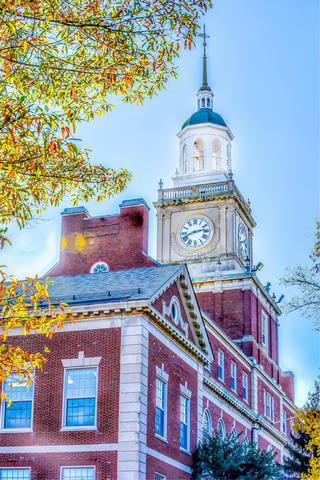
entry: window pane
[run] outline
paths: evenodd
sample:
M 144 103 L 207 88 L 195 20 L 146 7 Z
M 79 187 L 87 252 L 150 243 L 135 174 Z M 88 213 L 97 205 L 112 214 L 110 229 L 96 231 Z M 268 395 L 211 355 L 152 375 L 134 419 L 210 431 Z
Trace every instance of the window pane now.
M 90 426 L 94 425 L 95 421 L 95 398 L 83 398 L 79 399 L 68 399 L 67 403 L 66 426 Z
M 183 424 L 185 423 L 180 422 L 180 446 L 185 449 L 187 449 L 187 425 Z
M 165 383 L 159 379 L 157 379 L 156 382 L 156 406 L 162 409 L 164 409 L 165 395 Z
M 7 403 L 5 406 L 4 428 L 31 428 L 31 417 L 32 401 L 20 402 L 12 402 L 9 407 Z
M 94 468 L 92 467 L 78 467 L 66 468 L 66 467 L 62 469 L 62 480 L 94 480 Z
M 180 421 L 186 424 L 187 424 L 187 398 L 183 396 L 180 396 Z
M 21 468 L 19 469 L 0 469 L 0 480 L 30 480 L 30 470 Z
M 155 433 L 163 437 L 164 435 L 164 411 L 157 407 L 156 406 L 155 415 Z
M 66 395 L 68 398 L 73 397 L 77 398 L 80 397 L 94 397 L 96 394 L 97 372 L 97 368 L 84 368 L 82 369 L 66 370 Z
M 13 374 L 6 378 L 3 384 L 3 391 L 8 395 L 9 399 L 13 401 L 32 400 L 33 396 L 33 382 L 28 388 L 26 384 L 26 380 L 22 381 L 24 377 L 20 377 L 16 374 Z M 11 389 L 10 387 L 11 384 Z

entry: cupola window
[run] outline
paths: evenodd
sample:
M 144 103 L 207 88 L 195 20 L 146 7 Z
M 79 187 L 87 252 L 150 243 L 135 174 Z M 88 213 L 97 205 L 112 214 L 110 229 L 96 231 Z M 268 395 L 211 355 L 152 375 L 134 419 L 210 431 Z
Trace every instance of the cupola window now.
M 100 261 L 91 266 L 90 273 L 94 273 L 107 272 L 109 271 L 108 265 L 104 262 Z
M 195 171 L 200 170 L 204 168 L 204 151 L 203 142 L 200 138 L 194 142 L 194 169 Z
M 182 163 L 182 171 L 183 175 L 186 175 L 187 171 L 187 159 L 186 146 L 185 144 L 183 148 Z
M 201 98 L 201 108 L 205 108 L 205 98 Z
M 221 143 L 219 139 L 215 138 L 213 141 L 212 160 L 213 158 L 213 170 L 221 170 Z
M 210 99 L 208 96 L 206 100 L 207 104 L 207 108 L 210 108 L 211 107 L 210 103 Z

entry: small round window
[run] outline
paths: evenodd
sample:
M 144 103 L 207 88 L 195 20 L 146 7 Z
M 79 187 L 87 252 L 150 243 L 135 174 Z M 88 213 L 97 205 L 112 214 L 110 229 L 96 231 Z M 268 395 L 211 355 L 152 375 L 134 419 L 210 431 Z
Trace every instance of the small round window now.
M 109 271 L 108 265 L 104 262 L 96 262 L 91 268 L 90 273 L 94 273 L 107 272 Z

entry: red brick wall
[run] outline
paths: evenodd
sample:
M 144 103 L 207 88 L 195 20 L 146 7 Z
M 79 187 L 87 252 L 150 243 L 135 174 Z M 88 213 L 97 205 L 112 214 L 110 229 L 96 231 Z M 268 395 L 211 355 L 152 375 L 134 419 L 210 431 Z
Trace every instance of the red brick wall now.
M 207 399 L 204 393 L 203 405 L 203 409 L 207 408 L 211 416 L 212 426 L 212 431 L 213 435 L 217 430 L 218 422 L 220 418 L 223 420 L 225 427 L 227 436 L 231 433 L 232 429 L 235 428 L 237 434 L 241 434 L 240 441 L 244 439 L 245 436 L 247 436 L 248 440 L 251 441 L 251 436 L 250 438 L 251 433 L 242 423 L 234 419 L 232 415 L 229 414 L 216 404 Z
M 12 344 L 16 343 L 31 352 L 43 352 L 44 345 L 48 345 L 51 351 L 43 370 L 38 372 L 34 387 L 33 433 L 7 433 L 0 436 L 0 446 L 16 445 L 77 444 L 102 443 L 118 443 L 118 415 L 120 364 L 120 347 L 121 337 L 120 328 L 83 331 L 56 333 L 51 341 L 41 336 L 31 335 L 27 337 L 12 337 Z M 61 359 L 78 358 L 78 351 L 83 351 L 86 357 L 102 357 L 98 369 L 97 424 L 97 431 L 68 431 L 60 432 L 62 425 L 62 411 L 64 370 Z
M 218 382 L 231 392 L 245 404 L 251 406 L 251 379 L 250 370 L 244 367 L 242 363 L 223 346 L 210 331 L 207 331 L 209 340 L 211 344 L 214 357 L 214 359 L 210 366 L 210 371 L 214 378 L 218 380 Z M 218 350 L 221 350 L 224 354 L 225 373 L 224 378 L 224 382 L 221 382 L 218 377 Z M 235 393 L 231 388 L 231 360 L 235 363 L 237 367 L 237 392 Z M 243 373 L 246 373 L 248 376 L 248 402 L 244 402 L 242 394 L 242 385 Z
M 154 473 L 158 473 L 166 476 L 166 480 L 190 480 L 191 475 L 162 461 L 147 454 L 147 461 L 146 480 L 154 480 Z
M 258 413 L 262 415 L 266 419 L 272 423 L 272 421 L 268 417 L 264 415 L 264 390 L 271 395 L 271 396 L 274 400 L 274 423 L 275 421 L 274 427 L 278 430 L 280 431 L 281 425 L 282 424 L 278 421 L 281 419 L 280 414 L 280 399 L 278 395 L 271 389 L 260 379 L 258 377 Z
M 117 452 L 74 452 L 72 453 L 62 453 L 22 454 L 12 454 L 0 455 L 0 468 L 7 467 L 31 467 L 31 480 L 60 480 L 60 466 L 96 466 L 96 480 L 117 480 Z
M 293 374 L 289 373 L 285 374 L 286 373 L 282 373 L 280 376 L 280 384 L 287 396 L 293 401 L 294 401 L 294 378 Z
M 106 262 L 110 270 L 117 270 L 149 266 L 153 266 L 156 264 L 141 252 L 148 253 L 148 209 L 143 205 L 134 205 L 120 208 L 120 215 L 114 215 L 90 218 L 86 213 L 79 213 L 62 215 L 61 244 L 60 261 L 47 273 L 51 276 L 83 274 L 89 273 L 92 265 L 99 261 Z
M 163 454 L 189 466 L 191 465 L 191 456 L 185 453 L 180 450 L 180 436 L 179 432 L 180 424 L 180 384 L 184 385 L 187 380 L 187 388 L 193 393 L 190 402 L 190 449 L 192 453 L 196 449 L 197 441 L 197 372 L 159 340 L 150 333 L 149 340 L 148 392 L 148 415 L 147 438 L 147 446 Z M 168 394 L 167 443 L 163 441 L 155 436 L 155 402 L 156 366 L 160 367 L 164 364 L 164 371 L 169 375 L 168 388 Z
M 196 294 L 200 306 L 227 334 L 231 339 L 238 340 L 248 335 L 252 335 L 256 341 L 261 345 L 261 311 L 263 310 L 268 316 L 269 336 L 268 355 L 278 364 L 278 336 L 276 323 L 264 308 L 254 293 L 250 290 L 234 289 L 216 293 L 206 292 L 201 292 Z M 255 358 L 257 362 L 262 364 L 269 375 L 278 380 L 278 372 L 273 370 L 270 362 L 264 354 L 250 341 L 238 344 L 247 355 Z

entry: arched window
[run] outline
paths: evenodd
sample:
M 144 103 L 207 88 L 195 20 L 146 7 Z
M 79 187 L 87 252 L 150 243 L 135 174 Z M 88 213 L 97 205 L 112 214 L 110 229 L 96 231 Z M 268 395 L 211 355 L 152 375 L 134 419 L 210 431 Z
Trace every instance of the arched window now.
M 237 432 L 235 428 L 233 427 L 230 435 L 234 438 L 236 439 L 238 435 L 237 436 Z
M 246 437 L 245 436 L 242 442 L 245 448 L 248 448 L 249 444 L 248 438 Z
M 219 436 L 223 439 L 225 438 L 226 434 L 225 426 L 223 420 L 221 419 L 219 419 L 217 428 L 217 432 Z
M 95 262 L 97 263 L 93 264 L 90 270 L 90 273 L 94 273 L 107 272 L 109 271 L 108 265 L 104 262 L 100 261 L 101 262 Z
M 211 416 L 207 408 L 204 410 L 203 419 L 203 436 L 211 436 L 212 427 Z
M 211 106 L 210 98 L 208 96 L 206 100 L 207 102 L 207 108 L 210 108 Z
M 186 175 L 187 171 L 187 158 L 186 145 L 183 146 L 182 161 L 182 171 L 183 175 Z
M 222 167 L 221 162 L 221 143 L 219 139 L 217 138 L 216 137 L 213 141 L 213 148 L 212 152 L 213 168 L 215 170 L 221 170 Z
M 194 143 L 194 170 L 200 170 L 204 168 L 204 151 L 203 142 L 201 139 L 197 139 Z
M 205 98 L 201 98 L 201 107 L 204 108 L 205 106 Z

